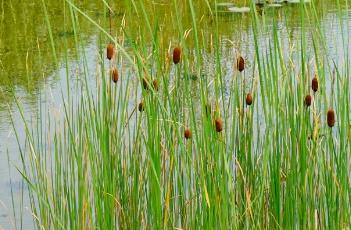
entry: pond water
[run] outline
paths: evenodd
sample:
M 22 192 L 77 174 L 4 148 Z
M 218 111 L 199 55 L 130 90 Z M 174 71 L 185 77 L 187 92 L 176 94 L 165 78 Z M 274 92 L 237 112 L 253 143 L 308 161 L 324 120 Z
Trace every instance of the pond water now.
M 18 98 L 27 120 L 36 124 L 39 113 L 50 114 L 53 118 L 62 116 L 62 98 L 67 96 L 67 79 L 70 83 L 70 92 L 74 94 L 80 81 L 77 72 L 81 64 L 81 52 L 86 54 L 89 66 L 92 70 L 90 84 L 94 85 L 96 81 L 94 70 L 96 64 L 101 43 L 105 44 L 109 41 L 103 37 L 97 28 L 81 15 L 77 14 L 76 19 L 79 23 L 79 37 L 78 48 L 71 21 L 71 9 L 61 1 L 46 1 L 45 10 L 40 0 L 23 0 L 2 1 L 0 8 L 0 228 L 11 229 L 15 227 L 14 223 L 21 220 L 20 212 L 24 212 L 23 219 L 24 226 L 32 226 L 28 200 L 24 195 L 24 208 L 20 205 L 22 201 L 22 192 L 26 193 L 25 185 L 15 167 L 21 165 L 18 145 L 13 127 L 17 130 L 19 140 L 24 141 L 25 137 L 23 123 L 14 96 Z M 313 57 L 312 38 L 317 26 L 323 29 L 328 52 L 331 56 L 338 60 L 337 54 L 342 53 L 343 48 L 341 36 L 343 33 L 348 39 L 351 22 L 348 10 L 338 11 L 337 1 L 331 0 L 314 1 L 314 5 L 318 16 L 312 20 L 307 20 L 303 33 L 301 29 L 301 9 L 298 4 L 290 4 L 282 3 L 281 7 L 271 7 L 264 9 L 258 9 L 265 24 L 265 36 L 261 37 L 262 49 L 269 44 L 273 24 L 275 20 L 279 29 L 281 41 L 287 52 L 294 52 L 299 56 L 298 49 L 302 32 L 306 37 L 309 51 Z M 208 7 L 215 8 L 204 3 L 206 1 L 198 0 L 196 4 L 196 12 L 199 16 L 198 25 L 201 31 L 203 43 L 208 45 L 208 49 L 204 51 L 203 55 L 212 56 L 213 52 L 211 44 L 213 37 L 213 32 L 217 30 L 221 41 L 223 57 L 234 57 L 239 52 L 247 59 L 249 64 L 254 52 L 254 43 L 251 16 L 246 9 L 236 10 L 232 7 L 249 7 L 249 1 L 234 1 L 228 4 L 221 4 L 218 13 L 218 28 L 211 18 Z M 173 1 L 161 1 L 145 1 L 146 10 L 153 13 L 152 21 L 158 21 L 162 31 L 162 40 L 167 44 L 176 44 L 180 36 L 175 29 L 177 22 L 173 21 L 171 15 L 176 12 L 168 10 L 174 8 Z M 139 32 L 139 26 L 145 24 L 141 16 L 135 15 L 132 4 L 128 1 L 114 1 L 119 2 L 111 6 L 115 11 L 112 18 L 112 33 L 120 37 L 120 28 L 125 20 L 130 37 Z M 102 1 L 97 3 L 89 3 L 83 1 L 77 6 L 108 31 L 109 23 L 109 17 Z M 182 1 L 177 1 L 181 14 L 181 25 L 187 29 L 191 29 L 191 18 L 190 11 Z M 232 71 L 233 59 L 229 58 L 221 61 L 223 66 L 228 67 L 227 79 L 233 75 Z M 307 6 L 310 17 L 314 17 L 312 6 Z M 193 49 L 194 43 L 188 40 L 187 47 Z M 134 40 L 127 38 L 125 42 L 126 46 Z M 51 27 L 51 38 L 47 25 L 49 20 Z M 16 220 L 13 216 L 13 203 L 15 207 Z M 208 67 L 215 65 L 214 61 L 209 61 Z M 142 39 L 147 42 L 150 38 L 146 37 Z M 67 71 L 66 65 L 72 67 Z M 245 74 L 250 75 L 250 69 Z M 53 51 L 55 47 L 56 59 Z M 346 46 L 350 48 L 349 42 Z

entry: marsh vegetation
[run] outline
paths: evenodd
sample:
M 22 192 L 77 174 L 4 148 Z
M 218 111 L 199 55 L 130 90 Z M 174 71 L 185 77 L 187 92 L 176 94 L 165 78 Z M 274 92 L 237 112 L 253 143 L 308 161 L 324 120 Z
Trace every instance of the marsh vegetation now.
M 8 143 L 18 146 L 18 161 L 11 161 L 12 155 L 7 152 L 10 171 L 19 173 L 22 179 L 20 208 L 16 209 L 15 194 L 11 188 L 14 221 L 12 227 L 24 229 L 29 220 L 20 218 L 27 212 L 35 229 L 307 229 L 344 229 L 351 225 L 350 155 L 351 149 L 350 73 L 349 8 L 348 1 L 331 1 L 268 2 L 259 7 L 254 1 L 231 1 L 226 2 L 194 0 L 148 1 L 98 1 L 92 4 L 69 0 L 55 2 L 43 0 L 27 5 L 19 6 L 13 2 L 3 2 L 1 31 L 9 31 L 2 35 L 0 71 L 5 77 L 0 80 L 0 102 L 8 111 L 16 143 Z M 48 76 L 61 82 L 54 97 L 59 97 L 58 109 L 41 102 L 46 99 L 41 89 Z M 35 115 L 31 115 L 26 108 L 27 99 L 17 92 L 20 87 L 34 98 Z M 27 29 L 31 23 L 18 10 L 31 12 L 41 22 Z M 22 78 L 14 78 L 17 67 Z M 234 7 L 248 9 L 234 11 Z M 23 209 L 27 200 L 28 210 Z M 11 62 L 15 56 L 18 63 Z

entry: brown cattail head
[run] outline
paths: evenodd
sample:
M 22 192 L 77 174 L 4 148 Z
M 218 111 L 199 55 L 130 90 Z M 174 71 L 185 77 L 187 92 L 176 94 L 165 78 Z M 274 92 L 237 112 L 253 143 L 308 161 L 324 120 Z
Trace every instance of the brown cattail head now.
M 241 73 L 245 68 L 245 61 L 243 57 L 242 56 L 239 56 L 238 60 L 237 58 L 237 68 Z
M 312 80 L 312 90 L 315 92 L 319 91 L 318 90 L 318 84 L 319 86 L 317 77 L 314 77 Z
M 149 83 L 147 78 L 145 76 L 143 79 L 143 86 L 146 91 L 149 87 Z
M 184 132 L 184 136 L 186 139 L 190 139 L 192 137 L 192 133 L 190 129 L 188 128 L 186 128 Z
M 158 82 L 155 78 L 152 83 L 153 87 L 155 91 L 158 91 Z
M 329 109 L 327 113 L 327 121 L 328 125 L 330 128 L 334 127 L 336 121 L 335 118 L 335 114 L 334 110 L 330 109 Z
M 174 47 L 173 54 L 173 60 L 174 64 L 178 64 L 180 62 L 181 58 L 181 49 L 180 47 L 176 47 L 175 49 Z
M 248 106 L 252 105 L 253 101 L 253 98 L 251 94 L 249 92 L 246 97 L 246 103 Z
M 117 83 L 117 82 L 119 78 L 119 76 L 118 71 L 116 67 L 115 66 L 112 70 L 112 74 L 111 72 L 112 77 L 112 81 L 115 83 Z
M 143 112 L 144 110 L 144 103 L 145 102 L 141 101 L 138 106 L 138 108 L 139 112 Z
M 312 96 L 310 95 L 306 95 L 308 96 L 305 96 L 304 102 L 305 106 L 309 107 L 310 105 L 311 107 L 312 101 Z
M 109 43 L 107 47 L 107 57 L 110 61 L 111 60 L 114 54 L 114 48 L 113 44 Z
M 215 120 L 215 124 L 216 130 L 217 132 L 221 132 L 223 129 L 223 122 L 221 118 L 216 118 Z

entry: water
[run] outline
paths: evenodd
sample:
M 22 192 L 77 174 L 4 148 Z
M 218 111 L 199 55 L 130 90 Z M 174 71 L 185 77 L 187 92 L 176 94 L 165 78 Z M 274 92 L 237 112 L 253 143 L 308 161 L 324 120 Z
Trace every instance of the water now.
M 96 79 L 94 72 L 98 55 L 98 48 L 101 43 L 107 44 L 107 39 L 100 40 L 102 34 L 88 21 L 78 14 L 79 26 L 79 48 L 76 43 L 70 16 L 70 9 L 60 1 L 46 1 L 47 14 L 51 25 L 57 61 L 54 57 L 43 6 L 38 0 L 15 1 L 2 1 L 0 8 L 0 228 L 9 229 L 20 228 L 14 224 L 22 221 L 19 212 L 23 212 L 23 222 L 25 230 L 32 228 L 31 216 L 28 198 L 24 196 L 24 207 L 21 207 L 22 193 L 26 194 L 26 187 L 16 167 L 21 165 L 18 146 L 12 126 L 11 117 L 18 133 L 19 140 L 23 142 L 25 138 L 23 123 L 13 96 L 17 97 L 23 107 L 25 119 L 35 124 L 41 109 L 45 113 L 58 118 L 62 117 L 62 96 L 67 96 L 67 84 L 66 59 L 69 66 L 68 77 L 70 84 L 70 93 L 76 93 L 80 81 L 78 72 L 81 65 L 80 54 L 83 50 L 88 58 L 88 65 L 91 70 L 89 83 L 94 86 Z M 225 74 L 228 82 L 233 76 L 233 64 L 235 55 L 239 52 L 246 58 L 253 57 L 254 50 L 253 37 L 250 14 L 241 13 L 221 12 L 219 16 L 219 25 L 218 29 L 222 46 L 223 57 L 230 57 L 222 60 L 222 66 L 228 70 Z M 279 9 L 264 10 L 266 28 L 265 35 L 260 41 L 263 50 L 269 43 L 273 19 L 277 21 L 282 43 L 286 45 L 286 52 L 292 52 L 298 55 L 298 46 L 301 36 L 300 9 L 298 5 L 284 5 Z M 341 17 L 341 24 L 336 5 L 334 0 L 315 2 L 318 13 L 319 25 L 325 33 L 326 47 L 332 58 L 337 61 L 342 61 L 343 46 L 341 40 L 341 25 L 343 25 L 344 34 L 348 40 L 351 21 L 348 11 L 343 11 Z M 168 1 L 160 1 L 154 4 L 147 1 L 146 10 L 154 13 L 151 20 L 159 22 L 165 44 L 176 44 L 179 34 L 173 30 L 175 23 L 168 15 L 174 6 Z M 206 5 L 201 1 L 197 1 L 197 14 L 200 19 L 198 25 L 204 36 L 200 38 L 205 44 L 209 44 L 203 55 L 208 58 L 207 68 L 211 69 L 216 63 L 210 58 L 213 54 L 213 48 L 210 44 L 217 26 L 210 18 Z M 123 2 L 119 5 L 111 5 L 115 10 L 112 23 L 112 33 L 120 37 L 120 29 L 124 14 L 131 36 L 138 33 L 138 25 L 143 23 L 134 13 L 128 1 Z M 109 22 L 103 3 L 84 3 L 79 4 L 80 8 L 94 19 L 104 28 L 108 30 Z M 306 22 L 305 33 L 311 60 L 313 56 L 312 37 L 316 25 Z M 179 4 L 184 29 L 191 29 L 191 18 L 189 10 L 183 4 Z M 13 214 L 11 191 L 13 192 L 16 220 Z M 125 44 L 132 43 L 133 39 L 126 38 Z M 188 41 L 189 50 L 193 47 L 193 42 Z M 238 1 L 240 7 L 246 6 L 242 1 Z M 349 40 L 345 46 L 350 48 Z M 250 69 L 244 74 L 249 75 Z M 145 42 L 151 38 L 145 37 Z M 248 60 L 249 66 L 253 62 Z

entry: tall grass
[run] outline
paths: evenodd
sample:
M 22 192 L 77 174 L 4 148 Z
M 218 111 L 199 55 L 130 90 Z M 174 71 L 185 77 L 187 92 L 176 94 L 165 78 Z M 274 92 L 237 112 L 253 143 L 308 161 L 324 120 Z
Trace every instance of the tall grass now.
M 25 148 L 20 150 L 23 161 L 19 170 L 28 184 L 34 223 L 37 228 L 52 229 L 169 229 L 290 229 L 301 228 L 340 229 L 350 226 L 350 180 L 348 171 L 350 167 L 350 108 L 349 54 L 345 49 L 344 58 L 329 61 L 321 27 L 317 26 L 313 36 L 313 49 L 308 49 L 304 29 L 307 21 L 318 24 L 318 8 L 313 4 L 300 4 L 301 26 L 301 37 L 298 45 L 299 55 L 291 51 L 292 43 L 285 44 L 275 19 L 269 39 L 265 42 L 265 20 L 253 11 L 255 3 L 251 2 L 251 18 L 255 51 L 253 56 L 246 56 L 246 60 L 251 66 L 241 73 L 231 66 L 228 71 L 221 61 L 228 58 L 236 65 L 236 57 L 224 56 L 220 34 L 215 30 L 210 54 L 206 55 L 207 38 L 198 22 L 201 16 L 195 7 L 199 2 L 174 0 L 174 30 L 179 40 L 175 43 L 171 41 L 164 43 L 158 24 L 160 19 L 147 9 L 142 1 L 132 1 L 134 13 L 145 25 L 136 38 L 123 23 L 117 39 L 72 2 L 67 0 L 77 43 L 83 62 L 83 81 L 79 98 L 70 92 L 68 99 L 64 97 L 64 118 L 62 123 L 39 123 L 38 131 L 31 131 L 30 124 L 25 123 L 27 137 Z M 79 26 L 77 15 L 91 22 L 100 32 L 96 89 L 88 85 L 89 69 L 86 56 L 79 46 Z M 191 30 L 187 31 L 182 24 L 177 4 L 185 4 L 191 15 Z M 304 105 L 305 95 L 312 94 L 311 81 L 314 74 L 319 80 L 319 90 L 314 94 L 311 108 Z M 104 51 L 109 40 L 113 40 L 117 49 L 117 57 L 108 64 Z M 171 64 L 170 51 L 177 46 L 182 47 L 182 61 L 177 65 Z M 336 110 L 337 122 L 334 128 L 328 128 L 326 115 L 329 108 Z M 116 85 L 111 80 L 108 69 L 112 66 L 119 68 L 120 78 Z M 223 120 L 223 131 L 216 130 L 214 119 Z M 245 100 L 247 93 L 253 94 L 253 104 L 247 107 Z M 192 139 L 183 138 L 186 127 L 192 129 Z M 218 26 L 218 15 L 211 11 L 209 15 Z M 155 90 L 151 83 L 156 78 L 160 91 Z M 138 112 L 139 101 L 144 102 L 144 111 Z M 348 47 L 347 36 L 343 36 L 343 46 Z M 208 58 L 214 60 L 215 66 L 208 66 Z M 135 41 L 126 49 L 125 40 Z M 189 46 L 188 38 L 194 41 L 194 49 Z M 233 76 L 228 80 L 224 74 L 229 71 Z M 45 130 L 53 131 L 53 135 L 45 136 Z M 144 78 L 148 81 L 148 87 L 143 87 Z M 188 77 L 194 75 L 198 79 L 193 81 Z M 24 115 L 17 100 L 24 121 Z

